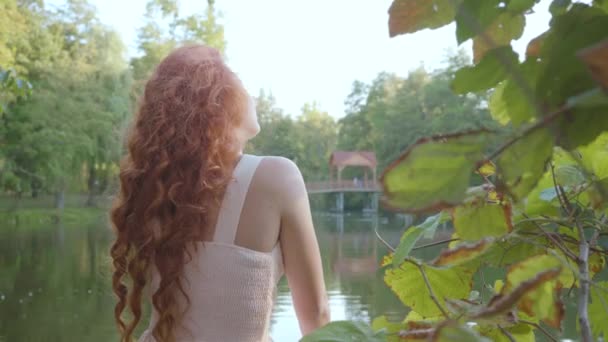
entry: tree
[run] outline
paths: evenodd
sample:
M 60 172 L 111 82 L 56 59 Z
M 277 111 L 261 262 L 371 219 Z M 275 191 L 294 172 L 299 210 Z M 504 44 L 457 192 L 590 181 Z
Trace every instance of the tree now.
M 148 78 L 153 70 L 168 53 L 178 46 L 190 43 L 201 43 L 214 47 L 225 55 L 226 42 L 224 36 L 224 28 L 218 21 L 218 15 L 213 0 L 208 0 L 204 16 L 197 13 L 184 17 L 180 16 L 179 7 L 177 0 L 150 0 L 147 4 L 145 13 L 146 23 L 140 28 L 138 36 L 138 49 L 142 55 L 132 59 L 131 63 L 133 70 L 134 84 L 133 97 L 137 98 L 143 90 L 144 83 Z
M 329 158 L 337 143 L 337 125 L 333 118 L 327 113 L 318 108 L 316 103 L 307 103 L 302 108 L 302 114 L 297 118 L 296 127 L 295 138 L 297 142 L 297 155 L 296 160 L 306 180 L 314 180 L 320 177 L 325 178 L 329 177 Z
M 296 125 L 291 118 L 285 115 L 282 110 L 276 107 L 276 98 L 271 94 L 266 95 L 265 91 L 261 91 L 256 100 L 256 109 L 261 129 L 260 133 L 251 142 L 248 147 L 248 152 L 261 155 L 273 155 L 282 156 L 294 160 L 298 157 L 296 130 Z

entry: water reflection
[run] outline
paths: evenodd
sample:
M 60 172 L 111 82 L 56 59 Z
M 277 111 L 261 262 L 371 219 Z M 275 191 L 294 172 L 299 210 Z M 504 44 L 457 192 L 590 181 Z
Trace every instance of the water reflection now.
M 321 250 L 332 320 L 361 320 L 369 322 L 372 318 L 383 314 L 394 315 L 405 311 L 391 291 L 384 285 L 379 265 L 382 258 L 386 253 L 386 249 L 375 237 L 374 228 L 378 227 L 384 237 L 395 243 L 399 240 L 402 225 L 396 222 L 391 223 L 376 216 L 318 214 L 314 218 Z M 275 311 L 273 315 L 272 335 L 275 341 L 296 341 L 300 336 L 297 320 L 285 280 L 280 285 Z
M 67 227 L 59 225 L 47 227 L 0 227 L 0 341 L 36 342 L 41 341 L 107 341 L 116 340 L 112 309 L 114 300 L 110 285 L 109 259 L 107 253 L 111 237 L 103 222 L 86 227 Z M 399 238 L 399 227 L 379 223 L 377 219 L 355 215 L 338 215 L 320 214 L 315 216 L 315 223 L 319 240 L 333 319 L 355 319 L 366 320 L 383 313 L 402 310 L 394 296 L 383 284 L 377 265 L 386 251 L 374 238 L 372 227 L 379 224 L 384 235 L 396 242 Z M 295 341 L 301 336 L 285 278 L 279 285 L 276 307 L 272 317 L 272 335 L 275 341 Z M 148 322 L 144 322 L 139 331 L 143 330 Z
M 41 341 L 116 341 L 117 337 L 113 321 L 114 296 L 111 292 L 108 250 L 111 236 L 102 221 L 88 227 L 66 227 L 59 225 L 48 227 L 0 227 L 0 341 L 36 342 Z M 406 310 L 382 281 L 382 271 L 378 266 L 386 251 L 385 246 L 376 239 L 373 228 L 377 227 L 382 236 L 393 245 L 397 245 L 404 226 L 404 220 L 370 216 L 318 214 L 315 219 L 333 320 L 368 320 L 381 315 L 402 318 Z M 295 341 L 301 336 L 285 278 L 279 285 L 276 304 L 272 319 L 271 333 L 275 341 Z M 566 336 L 575 337 L 574 299 L 566 302 L 569 307 L 564 328 Z M 437 249 L 425 249 L 414 254 L 425 259 L 437 254 Z M 139 327 L 138 334 L 148 325 L 145 320 Z M 489 269 L 485 274 L 487 282 L 493 276 Z M 496 270 L 496 276 L 501 278 L 503 270 Z M 145 309 L 144 317 L 148 317 L 149 307 Z

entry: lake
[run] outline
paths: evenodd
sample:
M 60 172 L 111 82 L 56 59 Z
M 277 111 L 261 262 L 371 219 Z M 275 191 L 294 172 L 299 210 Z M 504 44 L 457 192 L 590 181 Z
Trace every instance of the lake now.
M 110 232 L 101 221 L 85 227 L 55 225 L 38 227 L 0 227 L 0 342 L 105 341 L 117 341 L 112 311 L 115 301 L 111 291 L 108 252 L 112 237 Z M 384 283 L 379 263 L 388 250 L 375 236 L 373 227 L 377 226 L 380 233 L 392 245 L 397 245 L 405 224 L 402 217 L 366 216 L 356 213 L 341 215 L 316 212 L 314 219 L 321 250 L 332 320 L 369 320 L 381 315 L 402 318 L 407 311 Z M 275 309 L 272 316 L 271 334 L 275 341 L 296 341 L 301 337 L 286 281 L 280 282 Z M 567 317 L 565 335 L 576 336 L 573 317 Z M 147 325 L 149 307 L 138 330 L 142 331 Z M 427 256 L 437 252 L 437 248 L 420 251 Z

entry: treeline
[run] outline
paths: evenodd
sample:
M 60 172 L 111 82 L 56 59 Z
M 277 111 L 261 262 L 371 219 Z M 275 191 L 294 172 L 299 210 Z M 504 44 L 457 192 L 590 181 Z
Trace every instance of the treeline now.
M 351 150 L 374 151 L 378 160 L 378 172 L 382 170 L 404 150 L 418 139 L 425 136 L 484 128 L 488 129 L 503 130 L 491 117 L 487 108 L 487 97 L 483 95 L 454 95 L 449 85 L 456 69 L 469 63 L 469 57 L 461 51 L 446 55 L 445 67 L 434 71 L 428 71 L 421 67 L 411 72 L 406 78 L 390 73 L 381 73 L 369 84 L 357 80 L 353 83 L 351 92 L 345 101 L 346 114 L 336 122 L 331 116 L 312 105 L 305 105 L 300 115 L 293 118 L 277 108 L 273 97 L 262 92 L 258 99 L 258 113 L 262 127 L 261 134 L 252 142 L 251 151 L 262 154 L 276 154 L 289 157 L 298 162 L 306 179 L 312 180 L 327 179 L 329 174 L 328 159 L 333 150 Z M 345 169 L 345 177 L 360 176 L 364 170 Z
M 41 194 L 55 194 L 57 207 L 63 207 L 65 193 L 88 193 L 87 205 L 95 205 L 97 196 L 114 191 L 119 158 L 122 152 L 122 137 L 145 81 L 158 62 L 173 48 L 186 43 L 197 42 L 214 46 L 224 53 L 226 48 L 223 26 L 219 23 L 213 1 L 209 0 L 199 13 L 186 16 L 181 13 L 176 0 L 151 0 L 147 3 L 144 26 L 139 27 L 136 58 L 127 58 L 125 45 L 118 34 L 98 20 L 95 7 L 86 0 L 68 0 L 63 6 L 51 7 L 38 0 L 5 0 L 0 5 L 0 158 L 0 192 L 17 200 L 25 196 L 37 197 Z M 329 177 L 328 160 L 333 150 L 368 150 L 377 152 L 380 171 L 404 148 L 422 136 L 495 125 L 488 115 L 485 96 L 457 96 L 450 91 L 449 82 L 457 68 L 466 63 L 469 58 L 461 53 L 447 57 L 445 69 L 429 72 L 420 67 L 405 78 L 383 72 L 369 84 L 354 82 L 351 93 L 346 100 L 346 114 L 340 120 L 319 108 L 315 103 L 305 104 L 300 113 L 286 113 L 277 107 L 273 95 L 262 91 L 257 95 L 257 107 L 262 130 L 247 149 L 252 153 L 285 156 L 297 162 L 307 180 L 320 180 Z M 355 169 L 346 172 L 346 177 L 360 172 Z M 30 86 L 32 91 L 26 97 L 23 90 Z

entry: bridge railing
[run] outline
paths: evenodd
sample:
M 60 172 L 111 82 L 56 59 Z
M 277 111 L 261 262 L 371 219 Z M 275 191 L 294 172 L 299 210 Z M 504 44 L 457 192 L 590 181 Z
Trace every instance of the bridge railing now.
M 339 181 L 335 180 L 329 181 L 316 181 L 306 182 L 306 186 L 308 191 L 337 191 L 341 190 L 348 191 L 379 191 L 381 188 L 379 182 L 371 180 L 359 180 L 355 181 L 351 180 L 343 180 Z

